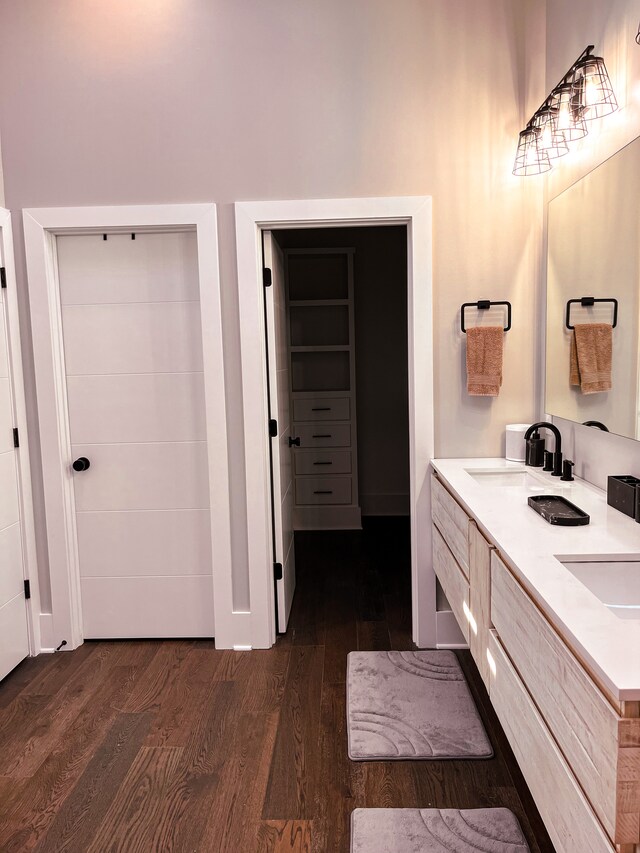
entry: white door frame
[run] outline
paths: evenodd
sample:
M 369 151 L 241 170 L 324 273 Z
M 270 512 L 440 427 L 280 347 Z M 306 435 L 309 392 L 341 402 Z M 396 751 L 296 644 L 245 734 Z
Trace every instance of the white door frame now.
M 12 394 L 14 423 L 19 432 L 20 445 L 17 452 L 19 503 L 24 577 L 30 581 L 31 598 L 26 601 L 27 609 L 30 654 L 35 655 L 41 651 L 40 602 L 33 505 L 29 444 L 25 400 L 20 328 L 11 217 L 9 210 L 0 207 L 0 238 L 7 285 L 5 292 L 6 323 L 8 332 L 9 368 Z
M 68 650 L 77 647 L 83 640 L 79 569 L 73 479 L 70 473 L 71 447 L 68 414 L 61 313 L 55 236 L 59 234 L 117 231 L 158 232 L 184 229 L 196 231 L 200 290 L 212 544 L 213 602 L 216 641 L 223 645 L 232 628 L 229 481 L 216 208 L 214 204 L 165 205 L 26 209 L 23 215 L 29 286 L 42 462 L 52 603 L 51 636 L 55 647 L 64 639 Z
M 435 576 L 432 569 L 428 465 L 434 453 L 432 310 L 432 214 L 430 197 L 371 198 L 242 202 L 235 205 L 244 417 L 245 466 L 246 470 L 251 648 L 268 648 L 275 642 L 274 591 L 272 562 L 267 413 L 266 350 L 263 299 L 261 230 L 387 225 L 406 225 L 408 246 L 408 351 L 410 451 L 410 507 L 411 525 L 413 641 L 421 647 L 436 646 L 435 599 Z

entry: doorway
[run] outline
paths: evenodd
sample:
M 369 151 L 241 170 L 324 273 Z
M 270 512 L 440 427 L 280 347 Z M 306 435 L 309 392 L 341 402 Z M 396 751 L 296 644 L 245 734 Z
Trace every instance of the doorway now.
M 251 643 L 253 648 L 269 648 L 275 641 L 275 600 L 271 521 L 269 408 L 267 381 L 267 348 L 264 323 L 264 287 L 262 253 L 262 232 L 269 230 L 398 225 L 405 226 L 407 235 L 407 315 L 409 427 L 409 513 L 411 521 L 411 582 L 412 632 L 414 642 L 421 647 L 435 646 L 435 578 L 432 571 L 430 526 L 420 520 L 429 518 L 428 464 L 433 455 L 433 393 L 431 271 L 431 200 L 424 197 L 340 199 L 271 202 L 244 202 L 235 204 L 244 413 L 245 465 L 247 484 L 248 552 L 248 576 L 251 605 Z
M 24 217 L 38 403 L 51 594 L 53 647 L 76 648 L 84 638 L 222 636 L 223 643 L 232 619 L 225 573 L 231 571 L 228 461 L 215 205 L 185 205 L 42 209 L 24 210 Z
M 357 535 L 333 537 L 336 545 L 354 553 L 355 560 L 364 566 L 373 541 L 379 546 L 386 536 L 395 542 L 398 555 L 409 550 L 409 428 L 407 323 L 407 230 L 405 225 L 322 229 L 283 229 L 263 233 L 265 267 L 271 270 L 272 285 L 265 287 L 270 416 L 279 418 L 271 449 L 275 559 L 280 577 L 276 584 L 278 633 L 286 631 L 296 573 L 306 571 L 288 547 L 295 530 L 296 554 L 308 553 L 310 540 L 318 550 L 331 554 L 330 537 L 324 541 L 319 531 L 360 531 Z M 397 569 L 408 585 L 411 580 L 399 557 Z

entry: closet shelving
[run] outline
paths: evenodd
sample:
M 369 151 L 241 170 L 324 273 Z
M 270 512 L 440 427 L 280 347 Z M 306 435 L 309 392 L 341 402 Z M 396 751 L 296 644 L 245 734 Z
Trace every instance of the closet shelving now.
M 300 446 L 293 449 L 294 482 L 294 529 L 348 529 L 362 526 L 358 497 L 353 263 L 354 248 L 290 249 L 285 252 L 289 327 L 290 393 L 294 436 L 300 439 Z

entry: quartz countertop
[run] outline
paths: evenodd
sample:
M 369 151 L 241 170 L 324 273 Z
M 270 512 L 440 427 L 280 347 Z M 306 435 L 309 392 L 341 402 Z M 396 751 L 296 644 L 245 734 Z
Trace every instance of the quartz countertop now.
M 605 492 L 577 478 L 571 483 L 563 483 L 540 468 L 524 468 L 548 482 L 548 486 L 503 486 L 478 483 L 467 470 L 486 469 L 500 471 L 510 468 L 522 469 L 524 465 L 497 458 L 437 459 L 431 463 L 442 480 L 476 519 L 483 531 L 495 544 L 518 578 L 577 656 L 613 698 L 622 701 L 640 700 L 640 619 L 623 619 L 616 615 L 568 570 L 556 557 L 578 556 L 599 560 L 624 556 L 640 560 L 640 523 L 607 505 Z M 590 515 L 590 525 L 567 527 L 551 525 L 527 504 L 528 495 L 545 493 L 561 494 Z

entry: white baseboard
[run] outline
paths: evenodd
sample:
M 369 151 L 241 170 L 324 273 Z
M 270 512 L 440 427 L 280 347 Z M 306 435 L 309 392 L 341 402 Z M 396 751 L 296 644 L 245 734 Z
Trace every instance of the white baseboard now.
M 360 493 L 360 503 L 363 516 L 410 516 L 410 502 L 408 494 L 366 494 Z

